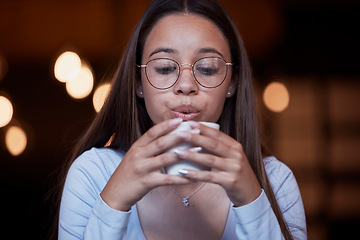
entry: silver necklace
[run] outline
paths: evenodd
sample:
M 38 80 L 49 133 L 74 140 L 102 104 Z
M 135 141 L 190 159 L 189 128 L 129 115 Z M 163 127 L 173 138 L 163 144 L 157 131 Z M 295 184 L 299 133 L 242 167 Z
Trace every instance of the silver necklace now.
M 183 196 L 179 193 L 172 187 L 169 184 L 168 186 L 175 194 L 181 198 L 184 206 L 187 207 L 189 206 L 189 198 L 191 197 L 201 189 L 206 183 L 207 182 L 203 183 L 196 189 L 196 190 L 186 197 Z

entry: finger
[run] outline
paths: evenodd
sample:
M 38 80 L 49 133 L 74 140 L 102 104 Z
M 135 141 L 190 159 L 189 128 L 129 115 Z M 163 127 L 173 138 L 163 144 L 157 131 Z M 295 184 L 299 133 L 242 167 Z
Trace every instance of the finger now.
M 199 153 L 191 151 L 183 150 L 179 150 L 175 153 L 179 158 L 194 162 L 207 166 L 207 167 L 217 169 L 223 171 L 233 171 L 237 169 L 237 167 L 238 163 L 229 159 L 216 156 L 216 155 L 204 153 Z
M 230 144 L 234 141 L 238 142 L 237 141 L 233 139 L 233 138 L 222 132 L 218 130 L 207 126 L 200 123 L 198 128 L 200 129 L 201 133 L 203 136 L 207 136 L 211 138 L 216 139 L 226 144 Z
M 141 161 L 138 165 L 137 163 L 136 169 L 139 173 L 143 172 L 147 172 L 156 171 L 163 168 L 164 167 L 175 163 L 181 161 L 181 160 L 177 155 L 176 153 L 172 152 L 167 152 L 148 159 L 145 161 Z
M 223 186 L 223 187 L 227 185 L 226 182 L 226 177 L 228 174 L 223 172 L 213 171 L 205 171 L 189 170 L 183 169 L 180 171 L 183 177 L 190 179 L 193 181 L 195 180 L 205 182 L 214 183 Z
M 233 157 L 231 158 L 237 157 L 242 151 L 240 142 L 239 144 L 234 138 L 230 144 L 227 144 L 220 140 L 222 139 L 220 138 L 216 138 L 217 134 L 213 137 L 202 135 L 203 134 L 200 129 L 200 134 L 192 134 L 188 132 L 186 132 L 180 136 L 182 138 L 187 142 L 195 146 L 202 147 L 206 152 L 210 152 L 214 154 L 215 155 L 222 157 Z M 218 132 L 222 135 L 223 133 Z M 213 130 L 215 129 L 210 129 Z
M 148 144 L 142 147 L 142 152 L 146 153 L 146 157 L 147 156 L 151 157 L 156 156 L 164 152 L 171 151 L 172 148 L 180 144 L 185 142 L 183 138 L 181 137 L 182 133 L 187 134 L 188 131 L 191 134 L 188 130 L 183 132 L 179 132 L 178 134 L 170 134 L 163 136 L 160 137 L 154 140 Z
M 149 183 L 150 181 L 153 186 L 152 187 L 164 186 L 169 185 L 180 185 L 185 184 L 192 183 L 192 180 L 188 178 L 182 176 L 176 175 L 165 174 L 158 172 L 149 178 Z
M 167 134 L 178 127 L 183 120 L 184 119 L 179 118 L 175 118 L 175 119 L 168 120 L 154 126 L 147 131 L 144 135 L 139 138 L 136 144 L 139 146 L 145 146 L 156 139 L 163 135 Z

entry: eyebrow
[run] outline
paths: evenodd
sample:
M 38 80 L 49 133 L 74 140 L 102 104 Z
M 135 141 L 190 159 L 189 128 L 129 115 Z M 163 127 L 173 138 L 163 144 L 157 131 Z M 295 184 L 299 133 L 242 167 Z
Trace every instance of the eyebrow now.
M 162 52 L 167 53 L 171 53 L 169 54 L 174 53 L 178 52 L 177 51 L 173 49 L 169 48 L 159 48 L 157 49 L 150 54 L 149 57 L 150 57 L 158 53 Z
M 213 48 L 201 48 L 199 51 L 199 53 L 215 53 L 219 55 L 223 58 L 223 55 L 217 50 Z
M 175 50 L 170 48 L 159 48 L 155 50 L 148 56 L 150 57 L 158 53 L 164 52 L 165 53 L 173 54 L 179 52 Z M 219 51 L 214 48 L 202 48 L 197 52 L 200 53 L 213 53 L 217 54 L 223 58 L 223 56 Z

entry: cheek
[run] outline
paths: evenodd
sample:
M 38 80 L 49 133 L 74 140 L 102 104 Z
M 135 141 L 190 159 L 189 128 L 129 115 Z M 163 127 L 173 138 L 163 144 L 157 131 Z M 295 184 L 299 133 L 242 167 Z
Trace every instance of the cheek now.
M 221 115 L 225 101 L 225 99 L 224 97 L 218 98 L 213 97 L 209 103 L 210 103 L 208 106 L 209 120 L 210 118 L 212 122 L 217 122 Z
M 150 118 L 154 124 L 156 124 L 160 123 L 165 120 L 164 117 L 164 107 L 165 103 L 162 96 L 153 88 L 151 87 L 153 89 L 150 89 L 144 88 L 144 100 L 147 112 Z
M 225 94 L 224 89 L 220 88 L 222 89 L 215 89 L 206 93 L 206 103 L 206 107 L 205 111 L 206 115 L 204 117 L 206 121 L 215 122 L 217 122 L 221 115 L 224 106 L 227 90 Z

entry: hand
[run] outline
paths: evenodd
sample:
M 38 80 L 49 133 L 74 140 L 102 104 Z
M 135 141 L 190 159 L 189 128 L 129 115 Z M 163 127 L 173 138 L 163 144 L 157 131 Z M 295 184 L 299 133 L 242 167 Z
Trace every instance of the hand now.
M 202 164 L 213 169 L 213 171 L 185 171 L 185 178 L 194 179 L 199 181 L 210 182 L 218 184 L 224 188 L 228 196 L 235 206 L 240 206 L 245 205 L 255 200 L 261 193 L 261 187 L 246 157 L 241 144 L 229 136 L 219 131 L 200 124 L 195 122 L 191 122 L 192 127 L 198 127 L 200 130 L 200 135 L 188 133 L 181 134 L 181 137 L 186 141 L 196 146 L 202 147 L 207 153 L 199 153 L 186 150 L 178 151 L 178 157 Z
M 166 135 L 173 130 L 181 123 L 182 119 L 172 119 L 159 124 L 150 129 L 132 145 L 111 177 L 101 193 L 102 199 L 112 208 L 123 211 L 127 211 L 137 202 L 152 189 L 159 186 L 175 184 L 182 184 L 191 183 L 190 179 L 179 176 L 163 174 L 159 169 L 180 160 L 174 152 L 166 152 L 166 150 L 184 141 L 179 135 L 173 134 Z

